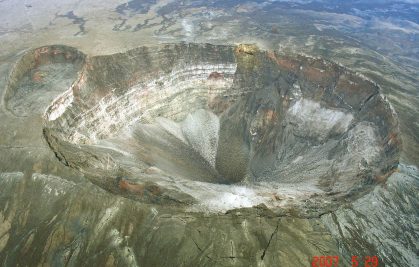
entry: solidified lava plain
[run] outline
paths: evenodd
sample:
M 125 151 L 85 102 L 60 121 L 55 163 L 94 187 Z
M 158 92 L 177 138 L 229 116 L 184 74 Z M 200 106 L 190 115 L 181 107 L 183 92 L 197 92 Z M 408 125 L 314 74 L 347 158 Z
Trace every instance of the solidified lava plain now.
M 227 46 L 204 44 L 174 44 L 155 47 L 142 47 L 113 55 L 89 57 L 71 47 L 51 46 L 31 50 L 15 65 L 4 100 L 10 112 L 16 112 L 14 103 L 23 102 L 30 106 L 32 99 L 20 99 L 19 92 L 30 80 L 42 80 L 36 69 L 45 68 L 52 63 L 58 66 L 53 77 L 66 81 L 57 85 L 70 86 L 61 89 L 62 94 L 54 99 L 43 96 L 42 101 L 50 101 L 44 115 L 43 135 L 48 144 L 63 164 L 81 171 L 94 183 L 111 192 L 144 202 L 185 207 L 189 211 L 222 212 L 240 208 L 262 207 L 278 215 L 314 217 L 336 209 L 344 203 L 364 195 L 386 179 L 397 167 L 401 149 L 397 116 L 375 83 L 335 63 L 300 55 L 284 55 L 260 50 L 254 45 Z

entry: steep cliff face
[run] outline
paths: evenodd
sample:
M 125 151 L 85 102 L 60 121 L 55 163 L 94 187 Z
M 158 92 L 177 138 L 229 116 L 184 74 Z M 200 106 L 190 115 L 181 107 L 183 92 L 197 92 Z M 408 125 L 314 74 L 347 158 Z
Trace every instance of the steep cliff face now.
M 143 201 L 180 205 L 192 210 L 220 211 L 263 204 L 279 214 L 295 213 L 300 216 L 315 216 L 337 208 L 342 203 L 370 191 L 377 183 L 381 183 L 397 166 L 401 146 L 396 115 L 375 84 L 336 64 L 319 59 L 300 56 L 290 57 L 259 49 L 251 45 L 227 46 L 181 44 L 162 46 L 153 50 L 143 47 L 115 55 L 87 58 L 78 78 L 67 91 L 54 100 L 45 113 L 44 135 L 49 145 L 64 164 L 82 171 L 95 183 L 110 191 Z M 229 195 L 241 200 L 229 202 Z

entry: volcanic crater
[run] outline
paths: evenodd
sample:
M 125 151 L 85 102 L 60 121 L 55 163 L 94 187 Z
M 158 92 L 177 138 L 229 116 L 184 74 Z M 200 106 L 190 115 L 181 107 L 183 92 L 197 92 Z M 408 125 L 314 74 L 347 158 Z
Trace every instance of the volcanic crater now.
M 4 100 L 13 113 L 14 102 L 23 101 L 19 93 L 32 76 L 32 82 L 40 82 L 43 78 L 38 69 L 55 70 L 54 79 L 73 79 L 72 86 L 61 88 L 60 95 L 53 100 L 40 89 L 45 101 L 43 134 L 49 146 L 64 164 L 81 171 L 94 183 L 107 190 L 142 202 L 176 206 L 189 211 L 218 212 L 255 207 L 264 208 L 276 214 L 312 217 L 334 210 L 342 204 L 368 192 L 397 168 L 401 146 L 397 116 L 375 83 L 333 62 L 301 55 L 284 55 L 271 51 L 263 51 L 252 45 L 236 45 L 187 44 L 183 43 L 139 48 L 112 55 L 90 57 L 73 48 L 64 46 L 50 46 L 31 50 L 15 65 Z

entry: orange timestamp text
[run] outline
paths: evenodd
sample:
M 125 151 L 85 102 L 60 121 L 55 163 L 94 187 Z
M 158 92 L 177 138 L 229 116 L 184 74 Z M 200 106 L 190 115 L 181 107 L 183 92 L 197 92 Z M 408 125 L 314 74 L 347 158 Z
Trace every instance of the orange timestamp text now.
M 338 267 L 339 265 L 339 256 L 336 256 L 325 255 L 321 256 L 313 256 L 311 263 L 311 267 Z M 351 258 L 351 267 L 379 267 L 379 261 L 377 256 L 367 256 L 363 257 L 353 256 Z

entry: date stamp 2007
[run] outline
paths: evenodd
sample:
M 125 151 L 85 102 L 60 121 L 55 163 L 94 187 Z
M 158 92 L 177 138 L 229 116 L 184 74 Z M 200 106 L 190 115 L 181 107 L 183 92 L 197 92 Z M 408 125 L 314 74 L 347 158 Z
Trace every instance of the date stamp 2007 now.
M 311 267 L 338 267 L 339 265 L 339 256 L 334 256 L 325 255 L 321 256 L 313 256 L 311 263 Z M 377 256 L 367 256 L 363 257 L 353 256 L 351 258 L 351 267 L 379 267 L 379 261 Z
M 338 267 L 339 265 L 339 256 L 313 256 L 313 258 L 311 264 L 312 267 Z

